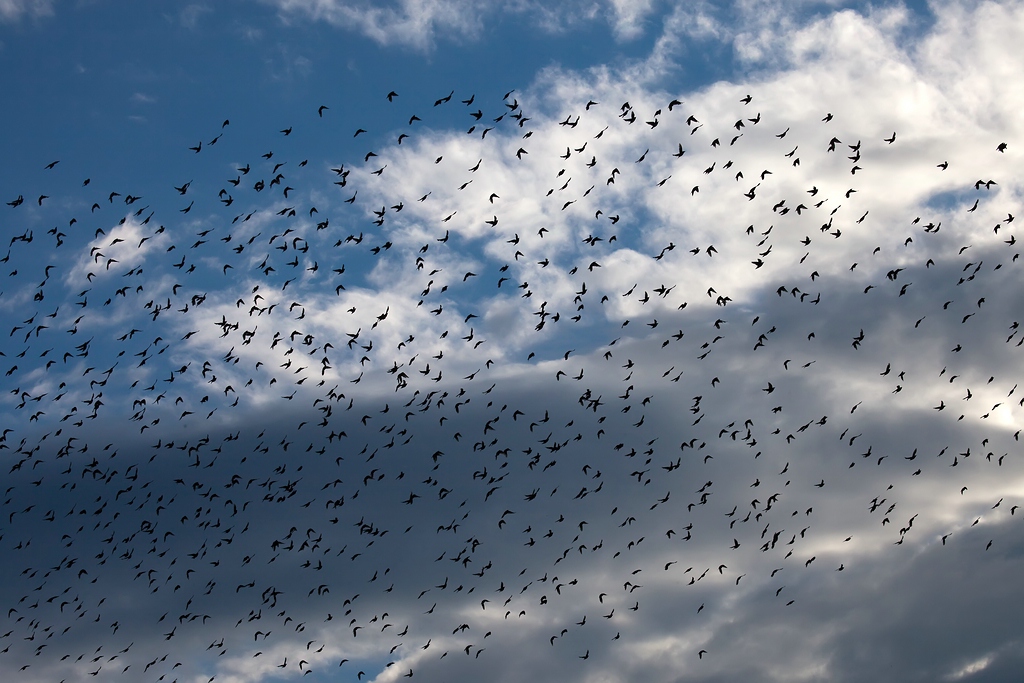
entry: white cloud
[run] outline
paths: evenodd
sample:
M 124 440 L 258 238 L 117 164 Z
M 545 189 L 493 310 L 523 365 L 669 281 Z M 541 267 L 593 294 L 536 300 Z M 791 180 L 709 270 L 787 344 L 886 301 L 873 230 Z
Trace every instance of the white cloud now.
M 642 35 L 644 32 L 643 21 L 654 9 L 654 0 L 640 0 L 636 1 L 626 0 L 609 0 L 614 16 L 613 28 L 620 39 L 630 39 Z
M 992 656 L 986 656 L 970 662 L 962 667 L 947 675 L 943 680 L 960 680 L 985 670 L 992 662 Z
M 25 16 L 33 18 L 39 18 L 53 15 L 53 0 L 0 0 L 0 21 L 16 21 Z
M 126 219 L 102 234 L 98 232 L 89 245 L 89 252 L 80 254 L 77 263 L 68 271 L 66 279 L 69 284 L 77 285 L 87 278 L 91 282 L 93 278 L 107 278 L 113 274 L 122 275 L 126 270 L 143 265 L 148 254 L 168 241 L 165 233 L 158 229 L 149 229 L 130 214 Z
M 165 419 L 146 436 L 176 444 L 156 454 L 153 494 L 181 499 L 167 514 L 178 536 L 152 540 L 168 559 L 133 558 L 160 585 L 184 582 L 180 595 L 139 593 L 138 613 L 179 615 L 189 594 L 179 630 L 202 652 L 199 612 L 206 612 L 232 651 L 189 666 L 235 681 L 267 680 L 304 658 L 319 669 L 359 657 L 381 679 L 446 677 L 451 680 L 591 680 L 703 680 L 930 680 L 1012 668 L 1019 655 L 1019 518 L 1010 507 L 1024 502 L 1015 432 L 1021 416 L 1015 331 L 1020 283 L 1006 215 L 1021 206 L 1020 132 L 1011 121 L 1021 104 L 985 71 L 996 53 L 1009 64 L 993 76 L 1009 83 L 1024 22 L 1015 9 L 984 4 L 971 13 L 940 7 L 934 33 L 904 49 L 894 36 L 901 15 L 841 12 L 792 28 L 784 45 L 768 31 L 731 35 L 745 59 L 786 68 L 681 94 L 654 88 L 661 47 L 646 64 L 576 73 L 550 69 L 517 95 L 529 127 L 507 118 L 488 135 L 431 132 L 386 149 L 347 179 L 360 201 L 322 233 L 301 217 L 287 224 L 311 249 L 282 242 L 274 205 L 234 232 L 232 245 L 254 237 L 201 305 L 162 320 L 151 371 L 146 420 Z M 145 262 L 151 295 L 171 298 L 178 251 L 161 253 L 130 220 L 86 245 L 67 282 L 95 272 L 96 288 L 111 287 L 108 274 Z M 449 7 L 423 3 L 349 16 L 334 2 L 285 6 L 373 32 L 395 23 L 403 40 L 420 46 Z M 195 442 L 220 427 L 246 432 L 241 444 L 219 443 L 216 457 Z M 333 243 L 382 207 L 381 224 L 358 245 Z M 247 537 L 229 530 L 227 495 L 252 523 Z M 269 546 L 293 526 L 302 557 Z M 714 35 L 725 29 L 703 20 L 665 29 Z M 115 537 L 134 534 L 140 519 L 126 507 Z M 325 509 L 323 491 L 335 481 L 346 507 Z M 349 209 L 326 193 L 316 201 L 324 215 Z M 273 617 L 260 590 L 286 588 Z M 576 397 L 588 389 L 604 403 L 591 411 Z M 216 580 L 221 601 L 202 597 L 203 583 Z M 784 26 L 772 6 L 757 5 L 772 26 Z M 324 397 L 321 378 L 353 401 Z M 443 405 L 420 403 L 432 391 L 449 393 Z M 244 409 L 228 414 L 230 382 Z M 165 640 L 154 629 L 149 651 L 166 652 Z M 544 300 L 549 317 L 543 331 L 533 331 Z M 358 519 L 389 533 L 360 534 Z M 407 642 L 383 630 L 409 625 Z M 399 392 L 391 366 L 410 375 Z M 79 477 L 91 497 L 104 484 Z M 258 268 L 263 255 L 278 271 L 272 277 Z M 81 584 L 90 601 L 107 588 Z M 331 644 L 313 658 L 312 638 Z M 998 186 L 976 189 L 975 180 L 992 177 Z M 348 259 L 350 277 L 329 270 Z M 625 99 L 638 118 L 623 121 Z M 116 603 L 104 622 L 129 609 Z M 215 380 L 197 369 L 209 359 Z M 329 582 L 332 603 L 316 591 Z
M 429 47 L 440 30 L 455 38 L 473 38 L 480 30 L 483 11 L 479 3 L 468 0 L 405 0 L 385 6 L 370 3 L 329 0 L 274 0 L 276 4 L 285 15 L 301 14 L 317 21 L 322 21 L 355 30 L 384 45 L 407 45 L 420 49 Z
M 179 20 L 182 26 L 190 30 L 195 30 L 199 25 L 200 20 L 203 16 L 212 12 L 212 8 L 204 4 L 191 3 L 182 8 L 179 14 Z
M 300 15 L 359 32 L 382 45 L 402 45 L 421 50 L 432 48 L 439 38 L 454 41 L 473 41 L 479 38 L 486 24 L 499 14 L 505 13 L 525 18 L 530 25 L 548 33 L 563 33 L 581 24 L 606 19 L 618 41 L 635 40 L 646 32 L 645 24 L 658 8 L 656 0 L 577 0 L 565 3 L 552 3 L 541 0 L 514 0 L 510 2 L 495 2 L 491 0 L 397 0 L 387 3 L 372 3 L 361 0 L 262 0 L 278 7 L 285 17 Z
M 929 291 L 929 272 L 947 277 L 963 266 L 951 255 L 962 244 L 985 250 L 985 260 L 1008 261 L 989 225 L 1012 211 L 1020 190 L 1012 176 L 1012 159 L 998 156 L 988 126 L 1016 140 L 1001 123 L 1018 104 L 985 95 L 978 87 L 988 111 L 981 119 L 969 96 L 984 64 L 972 56 L 972 43 L 959 44 L 957 63 L 931 46 L 953 38 L 953 21 L 940 16 L 938 34 L 908 51 L 893 41 L 900 15 L 868 16 L 845 11 L 789 32 L 788 45 L 753 30 L 735 38 L 744 59 L 789 64 L 777 74 L 762 74 L 757 83 L 722 83 L 688 95 L 676 111 L 666 111 L 672 96 L 608 70 L 585 74 L 546 72 L 531 91 L 519 94 L 534 133 L 525 143 L 518 128 L 492 131 L 485 143 L 459 133 L 385 151 L 389 182 L 360 178 L 369 206 L 391 205 L 397 183 L 408 196 L 401 220 L 389 213 L 389 237 L 398 246 L 428 244 L 453 289 L 469 266 L 454 255 L 436 256 L 443 248 L 432 241 L 448 228 L 452 237 L 483 245 L 475 265 L 510 264 L 511 282 L 528 281 L 565 319 L 573 312 L 573 295 L 584 278 L 590 290 L 585 320 L 595 313 L 616 326 L 624 316 L 632 319 L 619 345 L 527 372 L 587 371 L 585 385 L 608 397 L 619 393 L 625 358 L 645 358 L 635 375 L 636 393 L 656 395 L 654 402 L 676 421 L 680 405 L 672 402 L 658 375 L 674 361 L 658 356 L 661 340 L 685 327 L 686 338 L 677 345 L 700 354 L 699 344 L 717 334 L 709 322 L 723 316 L 729 338 L 709 347 L 721 365 L 703 364 L 676 357 L 687 395 L 704 393 L 707 401 L 723 401 L 723 420 L 756 414 L 765 453 L 747 476 L 782 492 L 785 510 L 800 509 L 800 522 L 779 521 L 794 536 L 795 560 L 773 558 L 788 567 L 777 581 L 758 550 L 758 529 L 733 530 L 688 545 L 685 564 L 709 568 L 728 563 L 729 577 L 689 590 L 685 573 L 677 581 L 647 578 L 637 598 L 650 616 L 661 600 L 690 615 L 705 601 L 710 620 L 672 640 L 654 632 L 659 616 L 640 621 L 633 652 L 658 653 L 673 650 L 681 658 L 668 669 L 653 664 L 657 657 L 602 659 L 608 675 L 625 680 L 670 678 L 694 663 L 696 649 L 706 648 L 712 657 L 707 669 L 730 679 L 759 670 L 761 680 L 856 679 L 844 642 L 864 636 L 860 625 L 845 631 L 836 616 L 859 608 L 846 600 L 847 592 L 883 602 L 895 585 L 878 583 L 901 534 L 864 512 L 872 495 L 891 496 L 900 505 L 892 515 L 897 528 L 919 513 L 905 546 L 919 553 L 938 553 L 947 532 L 969 544 L 976 534 L 993 533 L 1009 522 L 1003 512 L 970 531 L 973 519 L 1000 497 L 1019 499 L 1019 483 L 1010 477 L 1000 487 L 979 469 L 970 476 L 979 497 L 959 496 L 950 451 L 934 466 L 942 439 L 954 434 L 945 426 L 930 433 L 922 427 L 918 457 L 926 474 L 912 480 L 910 470 L 900 472 L 898 491 L 886 494 L 887 477 L 874 458 L 885 456 L 891 464 L 910 456 L 885 436 L 936 406 L 961 402 L 964 386 L 975 388 L 971 403 L 956 406 L 975 422 L 1013 383 L 1005 377 L 989 391 L 981 388 L 989 375 L 1006 375 L 1005 354 L 955 370 L 966 384 L 951 385 L 937 374 L 944 363 L 955 363 L 948 348 L 962 336 L 941 310 L 927 310 L 924 341 L 900 318 L 899 286 L 913 281 L 910 293 L 956 289 L 945 278 Z M 540 608 L 532 587 L 518 605 L 528 612 L 515 642 L 537 642 L 542 653 L 536 667 L 508 680 L 521 680 L 573 661 L 588 648 L 582 632 L 565 635 L 570 649 L 545 649 L 545 639 L 589 612 L 589 625 L 601 607 L 592 598 L 606 584 L 611 592 L 621 568 L 606 558 L 574 571 L 587 596 L 558 602 L 544 586 L 550 605 Z M 481 299 L 484 321 L 510 359 L 536 343 L 536 334 L 518 332 L 538 303 L 493 293 Z M 752 456 L 717 443 L 707 467 L 722 467 L 720 500 L 741 502 L 751 482 L 727 475 L 729 460 Z M 678 558 L 683 551 L 625 551 L 629 537 L 604 528 L 604 540 L 646 574 L 658 571 L 661 555 Z M 932 206 L 934 196 L 971 190 L 976 177 L 998 177 L 1002 194 L 977 195 L 987 200 L 968 221 L 966 211 L 976 194 L 963 195 L 948 205 Z M 752 353 L 757 333 L 768 326 L 740 331 L 756 314 L 778 322 L 784 340 Z M 871 340 L 858 358 L 846 338 L 827 346 L 805 339 L 814 330 L 820 337 L 854 335 L 863 323 Z M 775 295 L 776 285 L 822 292 L 822 307 Z M 1012 27 L 1000 54 L 1020 36 L 1021 23 L 1003 9 L 987 9 L 990 21 Z M 760 388 L 770 379 L 783 395 L 779 416 L 768 416 Z M 770 211 L 781 198 L 790 206 L 828 199 L 802 217 Z M 392 281 L 373 282 L 391 296 L 410 288 L 414 277 L 403 272 Z M 636 300 L 659 283 L 677 285 L 673 296 L 643 304 Z M 1014 423 L 1012 410 L 987 432 L 1006 446 Z M 619 234 L 620 244 L 592 247 L 579 243 L 588 234 Z M 914 391 L 891 394 L 898 380 L 878 376 L 888 361 Z M 777 625 L 785 601 L 771 602 L 776 590 L 795 601 L 787 626 Z M 734 301 L 720 310 L 703 292 L 710 284 Z M 864 170 L 851 176 L 850 146 L 860 141 Z M 620 101 L 629 100 L 639 120 L 630 126 L 618 119 Z M 836 437 L 846 428 L 874 435 L 852 446 Z M 616 227 L 592 216 L 651 216 L 645 223 L 626 219 Z M 884 274 L 894 266 L 912 277 L 891 287 Z M 554 340 L 569 347 L 586 336 L 563 331 Z M 869 302 L 891 308 L 894 315 L 873 320 Z M 605 423 L 609 433 L 630 439 L 627 424 Z M 956 440 L 961 453 L 979 428 L 969 427 Z M 571 265 L 586 267 L 592 259 L 602 268 L 568 277 Z M 709 381 L 716 374 L 731 398 L 718 398 Z M 704 127 L 692 135 L 684 119 L 692 113 Z M 827 413 L 830 427 L 799 428 Z M 673 241 L 677 247 L 657 263 L 650 257 Z M 565 115 L 582 117 L 576 129 L 558 125 Z M 755 619 L 767 625 L 740 633 L 737 625 Z M 789 463 L 793 486 L 786 488 L 778 473 Z M 832 595 L 827 613 L 815 613 L 821 595 Z M 921 229 L 929 221 L 944 223 L 934 237 Z M 761 270 L 749 263 L 773 246 Z M 843 142 L 834 154 L 825 151 L 833 134 Z M 727 556 L 728 541 L 742 538 L 741 550 Z M 801 650 L 799 658 L 779 659 L 774 652 Z M 417 325 L 413 316 L 395 321 L 404 330 Z M 819 479 L 825 483 L 822 497 L 807 487 Z M 612 166 L 621 170 L 613 186 L 605 182 Z M 853 577 L 860 589 L 849 589 L 837 577 Z M 830 231 L 819 230 L 841 204 Z M 744 573 L 742 593 L 727 590 Z M 500 188 L 501 202 L 487 200 L 491 188 Z M 757 202 L 742 196 L 759 183 Z M 679 143 L 688 153 L 681 159 L 670 157 Z M 738 117 L 762 122 L 732 128 Z M 587 142 L 587 152 L 558 156 Z M 659 127 L 644 124 L 660 108 Z M 621 296 L 634 283 L 643 282 L 631 298 Z M 536 235 L 536 226 L 552 226 L 543 240 Z M 408 199 L 434 190 L 422 205 Z M 658 317 L 662 324 L 653 332 L 643 326 Z M 479 176 L 465 170 L 482 158 Z M 522 161 L 514 155 L 520 145 L 530 152 Z M 689 302 L 686 316 L 676 313 L 677 304 Z M 616 618 L 628 610 L 627 600 L 617 605 Z M 954 668 L 936 662 L 936 676 Z M 591 98 L 602 103 L 588 112 L 584 104 Z M 599 161 L 593 170 L 584 167 L 592 154 Z M 611 349 L 615 360 L 605 362 L 599 354 Z M 604 139 L 593 136 L 605 126 L 612 126 Z M 849 408 L 868 397 L 855 416 Z M 827 124 L 820 120 L 831 110 L 836 118 Z M 710 258 L 705 251 L 713 243 L 719 253 Z M 649 527 L 647 543 L 661 531 Z M 713 24 L 704 22 L 704 33 L 713 33 Z

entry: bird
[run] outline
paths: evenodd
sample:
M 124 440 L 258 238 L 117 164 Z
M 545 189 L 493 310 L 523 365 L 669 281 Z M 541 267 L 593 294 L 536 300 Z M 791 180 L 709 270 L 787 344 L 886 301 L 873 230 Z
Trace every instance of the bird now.
M 5 420 L 0 445 L 9 464 L 5 494 L 9 661 L 52 673 L 81 652 L 98 664 L 152 668 L 154 676 L 197 677 L 252 639 L 274 642 L 282 670 L 292 658 L 303 675 L 327 661 L 326 637 L 392 650 L 394 670 L 407 670 L 407 636 L 425 652 L 436 636 L 483 660 L 543 622 L 553 657 L 589 659 L 603 641 L 643 634 L 652 603 L 678 578 L 678 593 L 712 582 L 725 601 L 696 598 L 712 629 L 730 609 L 741 613 L 780 570 L 806 578 L 771 587 L 796 599 L 827 570 L 838 591 L 857 590 L 853 565 L 815 563 L 818 547 L 846 548 L 856 525 L 877 548 L 880 566 L 949 538 L 896 517 L 910 505 L 965 531 L 958 568 L 984 567 L 996 554 L 969 539 L 981 503 L 994 521 L 1011 519 L 986 481 L 1014 477 L 1017 434 L 983 427 L 1010 424 L 1017 390 L 1005 360 L 1022 338 L 1013 316 L 1016 255 L 1009 169 L 984 137 L 937 132 L 953 151 L 977 151 L 999 181 L 966 180 L 944 161 L 941 185 L 928 157 L 901 156 L 895 134 L 854 146 L 852 164 L 830 165 L 841 139 L 818 136 L 816 114 L 745 113 L 749 83 L 678 95 L 662 110 L 628 88 L 610 82 L 591 92 L 581 86 L 534 111 L 535 92 L 468 96 L 465 110 L 432 110 L 453 98 L 349 93 L 351 108 L 295 97 L 321 120 L 313 129 L 268 121 L 270 109 L 247 110 L 252 128 L 224 130 L 225 141 L 166 152 L 120 144 L 104 152 L 125 169 L 111 177 L 99 161 L 68 156 L 41 169 L 39 157 L 12 160 L 6 271 Z M 924 196 L 950 197 L 910 210 L 910 198 L 867 181 L 882 164 L 916 179 Z M 621 630 L 613 637 L 579 612 L 570 620 L 556 602 L 583 606 L 595 597 Z M 761 121 L 783 140 L 794 165 L 765 163 Z M 211 140 L 207 121 L 180 120 L 185 139 Z M 950 510 L 935 491 L 947 484 L 965 507 Z M 702 187 L 673 189 L 686 174 L 707 176 Z M 205 637 L 218 658 L 197 659 L 192 651 Z M 678 140 L 684 121 L 695 143 L 689 155 Z M 759 169 L 760 183 L 737 189 L 743 173 Z M 667 582 L 643 580 L 654 558 Z M 858 192 L 843 181 L 848 170 L 866 180 Z M 744 132 L 723 146 L 718 129 Z M 460 609 L 471 592 L 480 610 Z M 477 137 L 485 110 L 494 123 Z M 834 240 L 811 239 L 812 224 Z

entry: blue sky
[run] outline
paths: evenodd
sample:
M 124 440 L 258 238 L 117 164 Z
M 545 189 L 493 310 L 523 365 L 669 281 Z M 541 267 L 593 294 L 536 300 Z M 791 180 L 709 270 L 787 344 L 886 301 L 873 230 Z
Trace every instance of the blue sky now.
M 1024 8 L 1020 3 L 540 2 L 281 0 L 190 4 L 0 0 L 2 267 L 0 310 L 10 332 L 0 336 L 3 496 L 0 679 L 275 682 L 279 680 L 856 681 L 1016 681 L 1024 651 L 1019 617 L 1024 473 L 1021 457 L 1020 258 L 1022 95 L 1010 86 L 1023 70 Z

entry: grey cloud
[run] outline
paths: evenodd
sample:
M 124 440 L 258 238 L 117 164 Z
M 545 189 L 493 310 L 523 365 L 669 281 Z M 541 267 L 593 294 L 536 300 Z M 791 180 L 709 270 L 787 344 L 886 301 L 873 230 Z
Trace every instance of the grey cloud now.
M 757 84 L 719 84 L 690 94 L 669 114 L 666 95 L 613 72 L 546 73 L 520 97 L 535 136 L 508 120 L 488 138 L 430 131 L 401 149 L 379 145 L 381 175 L 355 168 L 339 196 L 327 163 L 281 172 L 300 189 L 284 200 L 247 189 L 285 154 L 261 163 L 235 192 L 249 208 L 174 223 L 185 202 L 153 199 L 168 227 L 162 233 L 140 216 L 57 254 L 46 216 L 29 216 L 35 238 L 12 241 L 13 327 L 5 346 L 4 412 L 13 426 L 3 440 L 8 471 L 3 539 L 12 561 L 1 590 L 11 634 L 0 667 L 28 681 L 149 668 L 148 675 L 257 681 L 298 674 L 301 659 L 326 681 L 329 670 L 395 681 L 408 672 L 460 680 L 586 679 L 598 669 L 611 680 L 1010 680 L 1022 646 L 1014 615 L 1021 550 L 1017 363 L 1020 275 L 1011 214 L 1020 208 L 1016 136 L 1005 155 L 937 81 L 949 58 L 909 60 L 865 17 L 846 12 L 806 31 L 871 37 L 860 63 L 855 41 Z M 886 108 L 894 90 L 870 87 L 876 58 L 895 69 L 931 111 L 951 111 L 962 130 Z M 42 254 L 58 263 L 59 284 L 37 285 Z M 735 146 L 709 143 L 760 111 Z M 830 202 L 795 216 L 813 183 Z M 587 170 L 585 153 L 558 156 L 585 139 L 601 163 Z M 817 73 L 832 68 L 835 80 L 801 97 Z M 491 179 L 506 204 L 491 206 L 483 179 Z M 746 173 L 742 183 L 722 174 L 727 160 Z M 843 138 L 839 154 L 825 151 L 830 134 Z M 114 253 L 121 265 L 88 275 Z M 576 178 L 559 197 L 559 170 Z M 941 150 L 954 160 L 946 172 L 935 168 Z M 743 194 L 770 167 L 753 200 Z M 990 170 L 998 186 L 974 188 Z M 863 161 L 848 160 L 859 137 Z

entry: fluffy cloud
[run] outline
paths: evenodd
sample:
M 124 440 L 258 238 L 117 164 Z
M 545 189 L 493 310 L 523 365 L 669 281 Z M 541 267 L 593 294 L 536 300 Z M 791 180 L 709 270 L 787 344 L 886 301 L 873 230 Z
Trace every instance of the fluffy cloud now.
M 2 589 L 19 616 L 61 625 L 65 608 L 101 622 L 103 634 L 77 626 L 55 640 L 70 659 L 104 646 L 135 667 L 171 674 L 179 648 L 204 654 L 184 664 L 188 676 L 258 682 L 312 667 L 398 680 L 408 673 L 454 680 L 644 680 L 1006 680 L 1019 665 L 1024 634 L 1014 625 L 1024 484 L 1019 463 L 1019 271 L 1012 215 L 1020 206 L 1018 103 L 985 74 L 992 49 L 1013 69 L 1024 25 L 1015 6 L 981 5 L 968 12 L 939 6 L 932 31 L 904 48 L 896 38 L 903 14 L 838 12 L 793 25 L 786 41 L 729 34 L 743 58 L 781 68 L 683 93 L 665 90 L 654 67 L 668 56 L 665 38 L 645 63 L 575 72 L 551 68 L 505 102 L 479 102 L 489 112 L 470 133 L 435 124 L 351 164 L 344 189 L 324 188 L 327 162 L 284 167 L 297 189 L 285 200 L 234 192 L 255 208 L 244 218 L 179 223 L 141 245 L 143 226 L 130 221 L 84 245 L 68 268 L 68 287 L 97 270 L 92 301 L 119 286 L 112 276 L 145 265 L 148 295 L 175 301 L 165 312 L 117 301 L 83 331 L 138 324 L 147 332 L 100 350 L 119 364 L 108 385 L 92 367 L 46 368 L 8 397 L 11 415 L 61 380 L 77 388 L 75 411 L 50 401 L 45 446 L 79 422 L 63 456 L 35 467 L 26 441 L 7 510 L 26 577 Z M 411 5 L 357 20 L 406 26 L 412 44 L 449 6 Z M 22 676 L 84 675 L 101 662 L 36 664 L 26 641 L 11 652 L 34 665 Z M 286 5 L 338 23 L 358 21 L 332 3 Z M 708 20 L 667 29 L 713 36 L 725 30 Z M 58 545 L 39 547 L 55 528 L 68 533 Z M 55 567 L 37 595 L 36 567 Z M 650 7 L 619 17 L 633 27 Z M 14 621 L 20 639 L 33 627 Z

